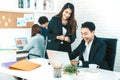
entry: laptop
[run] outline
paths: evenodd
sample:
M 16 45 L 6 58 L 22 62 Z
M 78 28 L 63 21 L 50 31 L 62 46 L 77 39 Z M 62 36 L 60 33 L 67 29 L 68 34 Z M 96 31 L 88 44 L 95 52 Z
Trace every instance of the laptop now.
M 27 38 L 25 37 L 21 37 L 19 38 L 15 38 L 15 42 L 16 46 L 18 49 L 19 50 L 23 50 L 24 46 L 28 43 L 27 40 Z
M 53 61 L 58 62 L 62 64 L 62 66 L 68 65 L 72 64 L 70 62 L 69 56 L 67 52 L 59 51 L 51 50 L 47 50 L 48 59 L 51 61 Z

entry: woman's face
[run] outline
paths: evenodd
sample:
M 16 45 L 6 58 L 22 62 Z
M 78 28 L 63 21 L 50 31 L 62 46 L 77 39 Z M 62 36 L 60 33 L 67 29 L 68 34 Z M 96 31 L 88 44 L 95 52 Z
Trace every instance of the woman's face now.
M 69 8 L 68 8 L 64 10 L 62 14 L 62 18 L 65 20 L 66 20 L 71 16 L 72 10 Z

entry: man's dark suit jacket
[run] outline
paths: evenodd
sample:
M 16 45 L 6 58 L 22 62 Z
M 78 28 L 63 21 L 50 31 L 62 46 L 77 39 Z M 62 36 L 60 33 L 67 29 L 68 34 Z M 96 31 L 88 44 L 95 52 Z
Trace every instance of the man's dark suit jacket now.
M 84 61 L 83 56 L 83 52 L 85 51 L 86 45 L 85 47 L 85 42 L 86 41 L 82 40 L 79 46 L 71 53 L 70 58 L 71 60 L 77 57 L 78 56 L 79 56 L 79 60 L 82 60 L 83 64 L 83 67 L 88 67 L 89 64 L 92 63 L 98 64 L 100 67 L 101 68 L 105 69 L 109 69 L 108 65 L 105 59 L 106 53 L 106 45 L 103 41 L 99 39 L 95 36 L 90 50 L 89 61 Z
M 42 34 L 45 40 L 46 40 L 47 28 L 40 26 Z
M 58 50 L 59 50 L 59 47 L 61 43 L 61 41 L 56 39 L 57 36 L 62 35 L 62 25 L 63 27 L 61 17 L 52 17 L 52 18 L 49 23 L 47 33 L 48 40 L 47 41 L 47 49 Z M 65 48 L 62 50 L 66 50 L 64 51 L 69 52 L 71 49 L 71 43 L 75 40 L 76 36 L 76 34 L 72 35 L 71 36 L 69 31 L 68 30 L 66 36 L 69 36 L 71 42 L 69 43 L 68 43 L 64 41 L 63 40 Z

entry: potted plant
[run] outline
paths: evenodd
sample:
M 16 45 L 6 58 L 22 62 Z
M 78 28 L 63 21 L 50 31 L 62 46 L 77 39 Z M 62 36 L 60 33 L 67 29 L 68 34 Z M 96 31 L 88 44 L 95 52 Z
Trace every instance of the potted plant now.
M 79 72 L 78 67 L 75 65 L 66 65 L 68 66 L 64 66 L 63 69 L 64 74 L 70 74 L 68 75 L 76 74 L 76 76 Z
M 63 72 L 64 76 L 67 76 L 65 78 L 68 80 L 76 80 L 76 76 L 79 72 L 77 65 L 68 65 L 63 67 Z

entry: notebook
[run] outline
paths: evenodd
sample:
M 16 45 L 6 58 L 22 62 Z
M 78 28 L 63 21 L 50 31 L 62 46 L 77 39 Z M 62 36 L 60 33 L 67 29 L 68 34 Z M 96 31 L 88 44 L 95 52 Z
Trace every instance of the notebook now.
M 58 62 L 62 64 L 62 66 L 69 65 L 70 65 L 70 61 L 69 56 L 67 52 L 58 51 L 52 50 L 47 50 L 47 54 L 50 61 L 54 61 Z
M 2 63 L 3 68 L 4 67 L 9 68 L 10 66 L 11 65 L 17 62 L 18 61 L 10 61 L 12 62 L 8 62 Z

